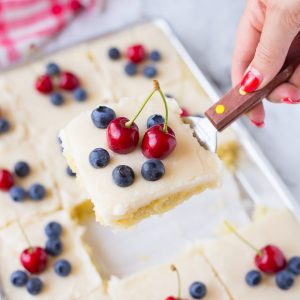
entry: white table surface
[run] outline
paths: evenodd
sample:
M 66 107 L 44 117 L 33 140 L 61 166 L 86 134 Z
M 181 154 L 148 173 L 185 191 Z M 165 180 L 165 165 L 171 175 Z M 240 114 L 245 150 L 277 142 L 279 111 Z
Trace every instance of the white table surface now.
M 47 46 L 48 50 L 67 45 L 120 27 L 136 20 L 146 17 L 162 17 L 168 21 L 191 55 L 204 72 L 221 90 L 225 91 L 230 85 L 230 75 L 231 55 L 235 37 L 236 28 L 242 11 L 245 4 L 245 0 L 111 0 L 107 0 L 104 12 L 100 13 L 95 12 L 91 15 L 84 14 L 80 16 L 61 34 L 51 43 Z M 300 201 L 300 122 L 300 105 L 278 105 L 266 103 L 267 116 L 265 129 L 257 129 L 245 120 L 246 125 L 293 194 Z

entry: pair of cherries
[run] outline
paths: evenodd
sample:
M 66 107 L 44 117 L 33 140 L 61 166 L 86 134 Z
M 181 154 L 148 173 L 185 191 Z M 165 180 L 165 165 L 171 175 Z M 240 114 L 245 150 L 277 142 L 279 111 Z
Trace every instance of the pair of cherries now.
M 137 147 L 139 140 L 139 131 L 138 126 L 134 123 L 128 127 L 127 125 L 129 121 L 126 117 L 119 117 L 111 121 L 107 129 L 107 135 L 108 145 L 111 150 L 117 153 L 122 154 L 126 154 L 131 152 Z M 141 146 L 142 152 L 144 156 L 148 158 L 163 159 L 167 157 L 174 149 L 176 145 L 176 139 L 175 135 L 173 131 L 170 127 L 167 127 L 167 131 L 164 131 L 163 124 L 156 124 L 147 130 L 144 135 Z
M 158 82 L 154 79 L 154 89 L 145 101 L 136 116 L 131 121 L 124 117 L 120 117 L 116 118 L 110 122 L 107 128 L 107 139 L 109 148 L 113 151 L 120 154 L 126 154 L 132 152 L 137 147 L 139 140 L 139 128 L 134 121 L 155 92 L 158 91 L 162 94 Z M 144 156 L 148 158 L 163 159 L 167 157 L 172 152 L 176 146 L 176 139 L 174 131 L 169 127 L 167 125 L 167 120 L 165 120 L 164 124 L 156 124 L 147 129 L 143 137 L 141 145 L 141 149 Z M 167 104 L 165 102 L 166 114 L 167 116 Z M 163 96 L 162 97 L 164 102 L 166 101 Z
M 79 87 L 80 83 L 78 77 L 74 74 L 70 72 L 66 71 L 59 73 L 58 82 L 58 87 L 63 90 L 68 91 L 72 91 L 78 87 Z M 51 94 L 54 89 L 54 85 L 51 77 L 49 74 L 46 74 L 42 75 L 37 78 L 35 86 L 37 90 L 38 91 L 43 94 Z

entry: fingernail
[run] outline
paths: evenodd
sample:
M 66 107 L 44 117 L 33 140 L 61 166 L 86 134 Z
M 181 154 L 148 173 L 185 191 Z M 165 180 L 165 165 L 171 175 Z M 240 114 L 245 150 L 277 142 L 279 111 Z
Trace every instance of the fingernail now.
M 255 68 L 251 67 L 249 71 L 245 74 L 240 84 L 240 94 L 245 95 L 246 93 L 250 93 L 254 91 L 255 91 L 262 81 L 262 77 L 261 73 L 257 70 Z
M 264 121 L 258 122 L 260 121 L 250 120 L 257 128 L 263 128 L 265 124 Z
M 296 100 L 289 98 L 291 97 L 285 97 L 287 98 L 283 98 L 282 101 L 283 103 L 290 104 L 298 104 L 300 103 L 300 99 L 296 99 Z

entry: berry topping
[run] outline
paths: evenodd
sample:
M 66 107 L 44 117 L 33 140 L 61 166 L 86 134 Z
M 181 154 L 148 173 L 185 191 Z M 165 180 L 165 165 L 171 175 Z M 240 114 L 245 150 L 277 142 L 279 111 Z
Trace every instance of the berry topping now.
M 53 85 L 50 76 L 46 74 L 47 75 L 42 75 L 37 78 L 35 86 L 37 90 L 38 91 L 43 94 L 50 94 L 52 92 L 53 88 Z
M 25 286 L 28 280 L 28 277 L 27 273 L 21 270 L 17 270 L 11 274 L 10 279 L 11 282 L 14 286 L 19 287 Z
M 50 97 L 50 100 L 53 105 L 58 106 L 62 105 L 64 103 L 64 99 L 63 95 L 59 92 L 53 92 Z
M 155 125 L 160 124 L 164 124 L 164 117 L 158 114 L 153 114 L 155 115 L 152 115 L 148 118 L 147 123 L 147 127 L 148 129 Z
M 24 268 L 29 272 L 33 274 L 37 274 L 42 272 L 46 269 L 48 258 L 48 256 L 46 252 L 43 248 L 39 247 L 29 247 L 22 252 L 20 256 L 20 260 Z
M 70 8 L 75 12 L 79 12 L 83 7 L 79 0 L 71 0 L 70 3 Z
M 154 181 L 158 180 L 164 175 L 165 171 L 165 169 L 163 163 L 159 160 L 155 159 L 151 159 L 147 161 L 142 165 L 141 173 L 144 179 L 148 180 L 149 181 Z
M 28 194 L 32 200 L 41 200 L 45 197 L 46 193 L 46 191 L 43 185 L 36 183 L 32 185 L 29 188 Z
M 72 170 L 68 165 L 66 168 L 66 173 L 71 177 L 75 177 L 76 175 L 76 173 L 72 171 Z
M 63 250 L 63 245 L 61 241 L 59 239 L 55 238 L 51 238 L 46 241 L 45 250 L 46 251 L 48 255 L 55 256 L 57 256 L 61 254 Z
M 258 271 L 256 270 L 252 270 L 247 273 L 245 278 L 246 282 L 249 286 L 256 286 L 260 283 L 262 278 L 262 274 Z
M 30 172 L 30 166 L 24 161 L 20 161 L 16 163 L 14 167 L 14 172 L 17 176 L 22 178 L 27 176 Z
M 130 61 L 134 63 L 138 63 L 144 60 L 144 59 L 146 55 L 145 50 L 142 44 L 136 44 L 129 47 L 128 46 L 127 53 L 127 57 Z
M 52 238 L 59 238 L 61 236 L 62 232 L 62 226 L 57 222 L 53 221 L 51 222 L 50 222 L 46 225 L 44 230 L 47 237 Z
M 60 71 L 60 70 L 59 66 L 55 63 L 48 63 L 46 67 L 46 71 L 48 75 L 52 76 L 59 75 Z
M 118 48 L 114 47 L 110 48 L 108 51 L 108 55 L 110 59 L 115 60 L 119 59 L 121 55 L 121 54 Z
M 102 148 L 95 148 L 89 155 L 89 161 L 91 165 L 95 168 L 101 168 L 105 167 L 109 164 L 110 158 L 108 151 Z
M 18 202 L 22 202 L 26 197 L 26 191 L 21 187 L 17 186 L 13 186 L 9 191 L 11 197 L 13 201 Z
M 203 283 L 199 282 L 195 282 L 191 284 L 189 290 L 191 297 L 195 299 L 201 299 L 205 296 L 207 291 L 206 287 Z
M 10 123 L 4 118 L 0 118 L 0 134 L 8 132 L 10 128 Z
M 73 96 L 76 101 L 81 102 L 85 101 L 86 100 L 88 95 L 87 94 L 86 90 L 80 87 L 77 87 L 73 92 Z
M 150 52 L 149 56 L 150 60 L 154 61 L 156 62 L 161 60 L 161 55 L 159 51 L 155 50 L 154 50 Z
M 134 63 L 130 62 L 128 63 L 124 66 L 124 70 L 125 72 L 128 76 L 132 76 L 136 74 L 137 72 L 137 65 Z
M 180 117 L 186 117 L 190 115 L 190 114 L 187 109 L 182 107 L 181 110 Z
M 175 134 L 171 128 L 167 126 L 167 130 L 165 133 L 163 124 L 159 124 L 153 126 L 146 131 L 143 138 L 141 147 L 143 155 L 148 158 L 164 159 L 175 149 L 176 145 L 176 139 Z
M 168 296 L 168 297 L 164 299 L 166 300 L 179 300 L 179 299 L 172 296 Z
M 278 287 L 283 290 L 287 290 L 291 288 L 293 286 L 294 282 L 294 274 L 287 270 L 283 270 L 275 275 L 275 280 Z
M 145 66 L 143 70 L 143 72 L 144 76 L 148 78 L 152 78 L 156 76 L 157 74 L 157 69 L 155 67 L 151 66 Z
M 110 122 L 116 118 L 116 114 L 115 113 L 111 108 L 104 106 L 99 106 L 98 108 L 93 110 L 91 116 L 91 118 L 94 124 L 97 128 L 98 128 L 106 129 Z
M 36 277 L 31 277 L 27 283 L 26 288 L 28 292 L 32 295 L 36 295 L 40 293 L 42 291 L 43 287 L 43 283 L 40 279 Z
M 273 245 L 268 245 L 264 247 L 256 254 L 255 259 L 255 263 L 258 269 L 265 273 L 274 273 L 278 272 L 282 270 L 286 267 L 286 259 L 284 255 L 281 250 L 277 247 Z
M 12 175 L 8 170 L 4 169 L 0 169 L 0 190 L 4 191 L 8 191 L 14 184 L 14 180 Z
M 72 91 L 77 88 L 80 84 L 79 80 L 77 77 L 77 76 L 70 72 L 66 71 L 61 73 L 59 79 L 59 88 L 60 88 L 67 91 Z
M 300 275 L 300 257 L 298 256 L 294 257 L 292 257 L 288 262 L 288 270 L 291 272 L 296 275 Z
M 54 269 L 57 275 L 64 277 L 68 276 L 70 273 L 72 269 L 72 268 L 71 264 L 66 260 L 65 259 L 61 259 L 57 261 L 54 266 Z
M 134 176 L 134 171 L 129 166 L 123 165 L 119 165 L 113 170 L 112 174 L 113 180 L 115 183 L 117 185 L 121 187 L 127 187 L 131 185 L 134 181 L 135 175 Z
M 139 131 L 138 126 L 134 123 L 127 125 L 131 122 L 127 118 L 123 117 L 119 117 L 110 122 L 107 128 L 107 139 L 109 148 L 113 151 L 120 154 L 125 154 L 133 151 L 136 147 L 138 143 L 139 139 Z

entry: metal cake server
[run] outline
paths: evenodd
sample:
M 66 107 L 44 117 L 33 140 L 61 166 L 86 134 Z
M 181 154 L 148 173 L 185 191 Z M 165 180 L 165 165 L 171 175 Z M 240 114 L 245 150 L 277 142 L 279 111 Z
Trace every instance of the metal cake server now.
M 243 95 L 239 92 L 240 86 L 239 84 L 230 90 L 216 103 L 209 108 L 205 113 L 205 117 L 190 116 L 183 118 L 184 122 L 189 124 L 193 130 L 196 137 L 201 145 L 212 152 L 216 152 L 217 148 L 217 132 L 223 130 L 239 117 L 250 110 L 258 104 L 272 92 L 276 87 L 285 82 L 288 81 L 300 62 L 300 58 L 286 62 L 281 70 L 268 85 L 254 92 Z

